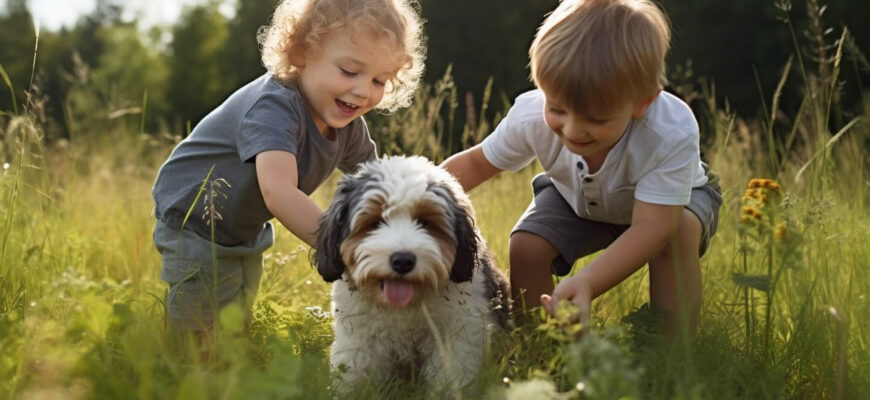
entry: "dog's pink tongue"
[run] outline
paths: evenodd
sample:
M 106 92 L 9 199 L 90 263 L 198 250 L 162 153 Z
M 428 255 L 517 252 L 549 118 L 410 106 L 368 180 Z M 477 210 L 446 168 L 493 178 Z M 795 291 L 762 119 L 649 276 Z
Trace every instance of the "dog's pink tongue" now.
M 388 303 L 395 307 L 402 307 L 408 304 L 411 300 L 413 296 L 414 290 L 413 284 L 407 281 L 394 279 L 387 279 L 383 281 L 383 291 Z

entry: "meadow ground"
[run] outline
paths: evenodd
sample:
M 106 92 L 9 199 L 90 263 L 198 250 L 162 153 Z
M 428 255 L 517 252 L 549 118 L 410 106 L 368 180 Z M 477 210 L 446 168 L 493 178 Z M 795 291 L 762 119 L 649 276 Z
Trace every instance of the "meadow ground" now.
M 857 399 L 870 397 L 870 181 L 868 108 L 850 117 L 834 108 L 837 76 L 804 76 L 805 95 L 798 110 L 786 117 L 778 109 L 779 88 L 771 97 L 769 117 L 747 123 L 723 110 L 709 95 L 702 138 L 705 158 L 720 175 L 724 193 L 719 230 L 702 262 L 705 292 L 700 326 L 696 336 L 667 343 L 652 329 L 656 315 L 647 308 L 646 273 L 643 269 L 594 303 L 594 322 L 578 340 L 575 326 L 532 311 L 524 323 L 493 341 L 484 369 L 466 392 L 444 394 L 469 398 L 653 398 L 730 399 L 807 398 Z M 280 227 L 275 246 L 266 253 L 265 270 L 250 329 L 243 332 L 240 311 L 232 307 L 221 314 L 221 326 L 210 361 L 173 349 L 165 333 L 163 300 L 166 288 L 159 278 L 159 257 L 152 244 L 151 187 L 157 169 L 178 138 L 142 133 L 139 123 L 124 118 L 95 118 L 87 124 L 71 125 L 70 139 L 45 142 L 37 112 L 4 112 L 0 121 L 0 356 L 0 398 L 32 399 L 123 398 L 330 398 L 327 350 L 331 340 L 328 288 L 309 264 L 309 249 Z M 538 166 L 515 173 L 504 173 L 470 193 L 482 231 L 502 268 L 506 269 L 508 232 L 531 198 L 529 183 Z M 445 98 L 431 87 L 424 88 L 414 108 L 392 118 L 376 118 L 371 122 L 384 150 L 445 156 L 432 151 L 438 116 Z M 352 397 L 412 398 L 431 396 L 433 392 L 412 385 L 398 384 L 387 388 L 362 387 Z M 328 205 L 335 178 L 312 196 L 322 207 Z M 476 141 L 489 125 L 482 123 L 466 137 Z

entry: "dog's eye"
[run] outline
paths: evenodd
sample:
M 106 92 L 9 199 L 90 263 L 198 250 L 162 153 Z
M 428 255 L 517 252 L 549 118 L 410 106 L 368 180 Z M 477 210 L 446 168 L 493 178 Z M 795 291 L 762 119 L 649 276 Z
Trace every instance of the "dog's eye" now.
M 371 223 L 370 227 L 372 230 L 377 228 L 386 223 L 386 222 L 383 218 L 379 218 L 379 219 Z
M 418 218 L 417 220 L 417 224 L 422 228 L 423 228 L 427 227 L 430 223 L 430 221 L 424 218 Z

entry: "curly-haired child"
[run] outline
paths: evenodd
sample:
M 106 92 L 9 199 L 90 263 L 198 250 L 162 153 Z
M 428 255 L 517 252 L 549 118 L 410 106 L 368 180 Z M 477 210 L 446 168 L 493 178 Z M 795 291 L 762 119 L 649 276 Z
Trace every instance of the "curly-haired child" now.
M 169 285 L 166 301 L 167 316 L 173 330 L 209 333 L 218 310 L 237 301 L 249 315 L 261 277 L 264 251 L 273 244 L 273 217 L 304 242 L 313 246 L 321 209 L 308 197 L 336 168 L 346 173 L 352 171 L 358 163 L 376 158 L 376 149 L 362 115 L 375 108 L 392 110 L 409 105 L 422 73 L 424 54 L 420 18 L 408 0 L 285 0 L 278 5 L 270 23 L 258 33 L 266 73 L 236 91 L 208 115 L 180 142 L 160 169 L 153 190 L 156 219 L 154 242 L 162 257 L 161 276 Z

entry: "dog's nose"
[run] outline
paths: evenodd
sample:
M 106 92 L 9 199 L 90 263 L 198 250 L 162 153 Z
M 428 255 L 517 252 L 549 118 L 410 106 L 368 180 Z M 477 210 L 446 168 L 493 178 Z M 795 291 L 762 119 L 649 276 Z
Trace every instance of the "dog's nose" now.
M 410 252 L 403 251 L 393 253 L 390 257 L 390 264 L 392 269 L 396 272 L 400 274 L 405 274 L 409 272 L 414 268 L 416 261 L 416 256 Z

